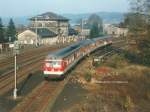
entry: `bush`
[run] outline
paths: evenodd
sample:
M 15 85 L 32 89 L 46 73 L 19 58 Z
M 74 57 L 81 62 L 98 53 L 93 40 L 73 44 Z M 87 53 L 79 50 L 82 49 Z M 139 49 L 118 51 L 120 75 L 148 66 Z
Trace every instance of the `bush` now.
M 87 82 L 90 82 L 92 78 L 91 74 L 90 73 L 86 73 L 84 77 Z
M 93 65 L 94 67 L 98 67 L 102 65 L 102 63 L 100 62 L 94 62 Z
M 148 90 L 147 95 L 147 97 L 150 101 L 150 92 Z
M 124 107 L 126 108 L 127 112 L 129 112 L 130 109 L 133 108 L 134 105 L 132 100 L 130 96 L 126 96 Z
M 114 68 L 119 68 L 123 67 L 127 64 L 127 60 L 125 59 L 123 55 L 115 55 L 113 56 L 109 59 L 108 59 L 106 63 L 108 63 L 105 65 L 107 65 Z

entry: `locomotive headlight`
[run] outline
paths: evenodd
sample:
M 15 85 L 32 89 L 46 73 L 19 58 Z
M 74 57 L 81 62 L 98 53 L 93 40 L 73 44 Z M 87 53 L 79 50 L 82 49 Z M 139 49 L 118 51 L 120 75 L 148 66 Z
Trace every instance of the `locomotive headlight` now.
M 49 63 L 45 63 L 46 67 L 50 67 L 50 64 Z

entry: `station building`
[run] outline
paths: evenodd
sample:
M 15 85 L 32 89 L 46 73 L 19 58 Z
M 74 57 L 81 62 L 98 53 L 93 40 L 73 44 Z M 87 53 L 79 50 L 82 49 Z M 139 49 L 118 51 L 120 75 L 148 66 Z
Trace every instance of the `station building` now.
M 18 34 L 18 40 L 20 44 L 36 44 L 38 40 L 38 44 L 51 44 L 56 43 L 57 40 L 62 37 L 67 37 L 69 33 L 69 19 L 66 18 L 62 16 L 51 12 L 47 12 L 40 15 L 38 15 L 29 19 L 30 21 L 30 23 L 28 29 Z

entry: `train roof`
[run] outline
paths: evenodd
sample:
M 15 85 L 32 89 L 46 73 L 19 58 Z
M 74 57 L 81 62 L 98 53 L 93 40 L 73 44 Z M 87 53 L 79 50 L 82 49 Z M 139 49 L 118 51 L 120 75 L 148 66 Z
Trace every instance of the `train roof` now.
M 69 55 L 78 49 L 82 46 L 86 46 L 86 45 L 91 43 L 94 41 L 87 39 L 89 40 L 84 40 L 69 46 L 58 51 L 57 52 L 51 53 L 46 57 L 49 58 L 53 58 L 60 59 L 65 57 Z
M 47 60 L 49 58 L 56 59 L 60 59 L 65 57 L 71 54 L 82 46 L 86 46 L 87 45 L 93 43 L 98 40 L 101 39 L 110 38 L 107 36 L 103 37 L 93 39 L 89 39 L 83 40 L 79 42 L 69 46 L 60 50 L 56 52 L 51 53 L 47 56 Z
M 83 44 L 82 42 L 82 46 L 86 46 L 86 45 L 96 42 L 91 39 L 87 39 L 86 42 L 85 40 Z
M 58 57 L 62 58 L 68 56 L 69 55 L 76 50 L 79 49 L 82 43 L 81 41 L 80 43 L 78 43 L 74 45 L 72 45 L 68 47 L 63 49 L 58 52 L 55 53 L 55 56 Z
M 112 37 L 107 35 L 107 36 L 100 37 L 94 38 L 92 39 L 95 41 L 108 38 L 112 38 Z
M 64 48 L 56 52 L 52 53 L 51 53 L 46 57 L 49 58 L 58 58 L 56 59 L 61 58 L 62 58 L 67 56 L 76 50 L 79 49 L 83 42 L 84 41 L 81 41 L 77 43 L 69 46 L 69 47 Z

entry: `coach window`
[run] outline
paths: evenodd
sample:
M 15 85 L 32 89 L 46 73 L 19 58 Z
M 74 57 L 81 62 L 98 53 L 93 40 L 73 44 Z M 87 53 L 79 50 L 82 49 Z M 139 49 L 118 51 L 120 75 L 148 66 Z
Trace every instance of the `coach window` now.
M 70 64 L 68 62 L 68 60 L 65 61 L 66 65 Z

